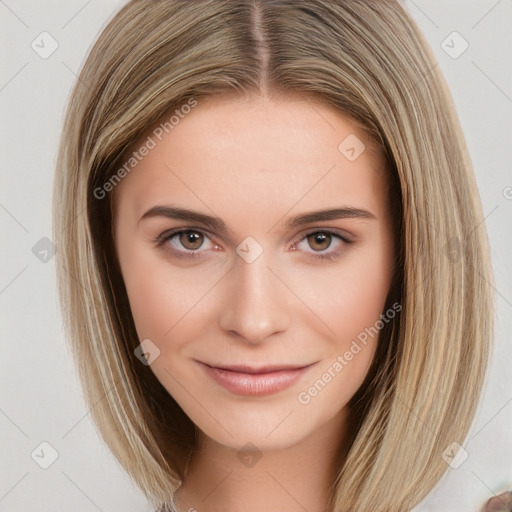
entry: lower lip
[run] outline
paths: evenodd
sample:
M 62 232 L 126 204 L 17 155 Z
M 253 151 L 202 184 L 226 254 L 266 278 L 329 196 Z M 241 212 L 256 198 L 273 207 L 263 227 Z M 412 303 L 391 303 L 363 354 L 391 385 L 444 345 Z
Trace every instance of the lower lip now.
M 298 381 L 312 365 L 296 369 L 279 371 L 260 374 L 253 374 L 243 373 L 221 369 L 202 364 L 208 375 L 214 379 L 219 384 L 231 392 L 236 394 L 250 396 L 263 396 L 273 394 L 284 390 L 288 388 Z

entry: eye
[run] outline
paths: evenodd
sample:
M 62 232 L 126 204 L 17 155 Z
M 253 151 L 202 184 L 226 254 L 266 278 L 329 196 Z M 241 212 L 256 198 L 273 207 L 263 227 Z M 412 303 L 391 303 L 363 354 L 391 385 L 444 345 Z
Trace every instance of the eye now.
M 215 247 L 207 235 L 203 231 L 192 229 L 181 230 L 169 232 L 165 232 L 158 236 L 154 241 L 159 247 L 165 245 L 170 246 L 170 250 L 179 257 L 195 257 L 200 256 L 201 252 L 199 249 L 209 250 Z M 205 240 L 209 240 L 210 244 L 205 244 Z
M 303 247 L 302 250 L 320 259 L 328 259 L 330 260 L 338 258 L 343 250 L 343 246 L 352 242 L 347 238 L 338 233 L 331 230 L 316 230 L 308 233 L 299 240 L 298 246 L 305 243 L 313 250 L 312 252 Z M 332 246 L 334 249 L 328 251 Z M 334 238 L 336 240 L 334 244 L 333 243 Z
M 202 254 L 201 248 L 205 251 L 218 248 L 219 246 L 213 243 L 207 234 L 199 229 L 183 229 L 165 232 L 161 234 L 152 241 L 158 246 L 164 246 L 178 257 L 191 258 L 200 257 Z M 352 243 L 350 239 L 338 233 L 328 229 L 322 230 L 316 230 L 301 236 L 293 245 L 292 250 L 296 251 L 297 247 L 316 258 L 326 260 L 332 260 L 339 257 L 344 248 L 343 246 Z M 298 247 L 306 243 L 312 251 L 308 251 L 306 247 Z

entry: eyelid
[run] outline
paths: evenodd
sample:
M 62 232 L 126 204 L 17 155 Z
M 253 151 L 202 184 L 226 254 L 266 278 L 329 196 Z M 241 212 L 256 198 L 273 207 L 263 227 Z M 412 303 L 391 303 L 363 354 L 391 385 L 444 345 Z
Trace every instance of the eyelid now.
M 211 239 L 211 235 L 208 230 L 202 228 L 198 228 L 185 226 L 174 228 L 164 231 L 151 240 L 158 245 L 162 245 L 172 237 L 177 234 L 184 232 L 192 231 L 208 235 Z
M 352 236 L 344 230 L 341 230 L 337 228 L 324 228 L 320 226 L 314 226 L 314 227 L 304 230 L 294 238 L 292 243 L 294 244 L 306 237 L 317 232 L 323 232 L 336 235 L 343 239 L 346 243 L 351 243 L 354 241 Z M 162 242 L 162 245 L 171 236 L 182 232 L 191 231 L 196 231 L 203 234 L 207 234 L 210 238 L 214 236 L 207 229 L 188 226 L 181 226 L 164 231 L 154 238 L 153 237 L 152 242 L 157 243 Z
M 331 251 L 305 251 L 307 255 L 316 260 L 323 261 L 336 261 L 342 256 L 346 249 L 346 245 L 353 243 L 352 239 L 343 234 L 338 229 L 315 227 L 317 228 L 312 228 L 304 232 L 297 236 L 296 241 L 293 242 L 293 247 L 297 244 L 307 239 L 311 235 L 319 233 L 325 234 L 332 238 L 338 238 L 339 242 L 341 242 L 342 247 Z M 331 245 L 330 243 L 327 249 L 330 249 Z
M 213 240 L 211 234 L 205 229 L 186 226 L 179 227 L 164 231 L 152 240 L 157 246 L 162 248 L 170 239 L 179 234 L 186 232 L 196 232 L 207 236 L 214 245 L 218 245 Z M 194 251 L 185 249 L 180 251 L 173 248 L 167 249 L 177 257 L 188 258 L 194 258 L 202 256 L 202 251 L 198 250 Z
M 351 243 L 355 240 L 344 230 L 342 230 L 335 228 L 324 228 L 320 227 L 316 227 L 310 228 L 302 232 L 294 239 L 293 244 L 294 244 L 313 234 L 318 233 L 325 233 L 331 235 L 336 236 L 342 239 L 346 243 Z
M 339 238 L 343 244 L 350 244 L 355 241 L 345 231 L 334 228 L 324 228 L 317 226 L 301 232 L 294 239 L 292 243 L 292 247 L 304 240 L 310 235 L 318 233 L 324 233 L 330 236 Z M 187 226 L 182 226 L 164 231 L 152 240 L 158 247 L 162 246 L 172 238 L 177 235 L 186 232 L 197 232 L 208 237 L 214 245 L 218 245 L 214 240 L 210 232 L 206 229 Z M 331 252 L 310 252 L 309 254 L 319 259 L 333 259 L 339 257 L 343 249 Z M 174 249 L 170 249 L 173 253 L 179 257 L 200 257 L 203 251 L 197 250 L 189 250 L 185 249 L 181 251 Z

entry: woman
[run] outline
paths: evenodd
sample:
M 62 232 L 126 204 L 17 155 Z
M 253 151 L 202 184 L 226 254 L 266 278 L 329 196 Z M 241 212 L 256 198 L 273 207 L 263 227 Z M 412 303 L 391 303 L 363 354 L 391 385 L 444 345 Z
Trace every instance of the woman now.
M 90 52 L 70 101 L 63 133 L 55 184 L 55 235 L 61 248 L 59 277 L 62 304 L 81 379 L 99 431 L 119 461 L 155 505 L 170 510 L 251 510 L 407 511 L 419 503 L 457 458 L 463 460 L 463 444 L 476 409 L 489 359 L 493 315 L 492 276 L 480 204 L 466 147 L 445 83 L 421 34 L 398 2 L 261 0 L 155 1 L 131 1 L 111 20 Z M 496 498 L 501 507 L 509 495 Z

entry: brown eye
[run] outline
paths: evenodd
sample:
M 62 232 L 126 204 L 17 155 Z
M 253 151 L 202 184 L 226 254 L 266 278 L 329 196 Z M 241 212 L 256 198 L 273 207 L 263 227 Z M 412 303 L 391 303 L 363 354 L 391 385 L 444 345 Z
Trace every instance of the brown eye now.
M 202 246 L 204 238 L 203 234 L 196 231 L 184 231 L 179 234 L 179 240 L 182 245 L 185 249 L 194 250 L 198 249 Z
M 293 250 L 300 250 L 319 260 L 336 260 L 341 257 L 344 252 L 352 242 L 349 238 L 340 233 L 327 229 L 317 229 L 301 236 Z
M 192 229 L 178 229 L 180 230 L 169 231 L 162 233 L 153 240 L 157 246 L 163 248 L 171 257 L 186 258 L 197 258 L 205 256 L 206 253 L 217 250 L 218 246 L 214 244 L 208 235 L 200 230 Z
M 328 248 L 331 244 L 332 236 L 326 233 L 322 232 L 318 232 L 311 234 L 307 237 L 309 245 L 313 250 L 318 251 L 322 251 Z

